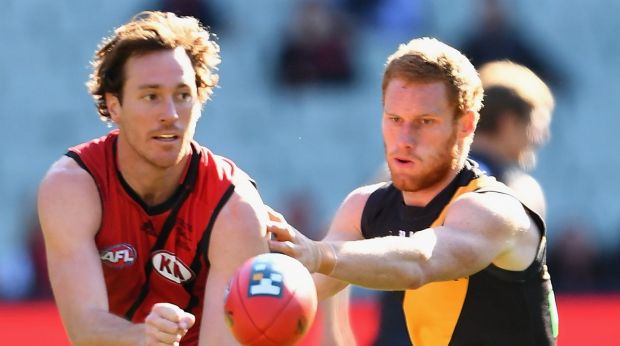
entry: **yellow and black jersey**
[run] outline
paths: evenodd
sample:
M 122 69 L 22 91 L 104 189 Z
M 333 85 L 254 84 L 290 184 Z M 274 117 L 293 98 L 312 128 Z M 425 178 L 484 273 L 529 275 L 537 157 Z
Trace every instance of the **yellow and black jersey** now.
M 543 220 L 525 205 L 525 209 L 541 231 L 541 240 L 536 258 L 528 268 L 522 271 L 510 271 L 491 265 L 479 272 L 468 277 L 450 281 L 429 283 L 418 289 L 405 291 L 403 305 L 409 336 L 413 345 L 553 345 L 557 336 L 557 314 L 549 275 L 545 263 L 546 247 L 545 226 Z M 467 192 L 513 194 L 509 188 L 479 171 L 475 162 L 469 160 L 464 168 L 446 188 L 424 207 L 405 206 L 402 194 L 393 184 L 387 183 L 370 195 L 362 214 L 362 232 L 365 238 L 388 236 L 410 236 L 417 231 L 442 224 L 447 206 L 460 195 Z

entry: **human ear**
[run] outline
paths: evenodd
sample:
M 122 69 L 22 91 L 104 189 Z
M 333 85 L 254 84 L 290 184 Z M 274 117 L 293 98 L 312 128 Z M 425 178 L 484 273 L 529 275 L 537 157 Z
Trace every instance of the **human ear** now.
M 109 93 L 105 93 L 105 100 L 108 111 L 109 114 L 112 121 L 116 122 L 118 121 L 120 116 L 121 104 L 119 99 L 115 94 Z
M 466 137 L 474 133 L 476 126 L 478 116 L 476 112 L 470 110 L 463 113 L 459 120 L 459 124 L 460 130 L 462 137 Z

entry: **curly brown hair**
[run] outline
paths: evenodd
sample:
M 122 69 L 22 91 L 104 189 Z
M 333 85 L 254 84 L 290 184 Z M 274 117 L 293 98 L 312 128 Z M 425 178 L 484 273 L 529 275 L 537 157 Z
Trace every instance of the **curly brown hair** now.
M 457 50 L 433 38 L 424 37 L 411 40 L 406 44 L 401 44 L 396 52 L 389 56 L 387 60 L 382 83 L 383 98 L 387 86 L 392 79 L 399 78 L 409 82 L 445 82 L 448 89 L 450 100 L 455 107 L 457 114 L 462 114 L 467 111 L 478 113 L 482 105 L 483 91 L 481 81 L 475 68 L 467 58 Z
M 105 100 L 105 94 L 110 93 L 116 95 L 122 103 L 122 93 L 125 80 L 124 66 L 130 57 L 142 55 L 150 52 L 177 48 L 182 47 L 190 58 L 195 72 L 195 77 L 199 100 L 202 104 L 208 100 L 218 82 L 219 77 L 215 72 L 220 61 L 219 47 L 215 40 L 215 36 L 202 26 L 198 20 L 192 17 L 179 17 L 170 12 L 146 11 L 136 15 L 127 23 L 117 28 L 112 36 L 103 39 L 97 50 L 91 63 L 93 70 L 87 83 L 87 88 L 94 99 L 100 118 L 106 122 L 110 121 L 110 116 Z

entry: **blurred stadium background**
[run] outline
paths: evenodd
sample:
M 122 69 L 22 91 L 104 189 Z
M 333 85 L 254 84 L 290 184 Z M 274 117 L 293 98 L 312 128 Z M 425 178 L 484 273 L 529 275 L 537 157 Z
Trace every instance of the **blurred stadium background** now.
M 610 0 L 576 1 L 550 0 L 260 0 L 124 0 L 3 0 L 0 15 L 0 102 L 6 140 L 0 158 L 0 323 L 9 329 L 26 327 L 40 317 L 53 333 L 62 333 L 57 342 L 45 333 L 32 334 L 51 345 L 64 345 L 61 326 L 51 303 L 35 201 L 37 186 L 46 169 L 72 145 L 104 134 L 109 130 L 100 122 L 84 85 L 89 73 L 89 61 L 100 39 L 140 10 L 173 8 L 199 17 L 219 35 L 223 61 L 219 69 L 221 82 L 198 125 L 197 139 L 215 152 L 229 157 L 256 179 L 265 202 L 286 215 L 289 221 L 315 238 L 320 238 L 338 204 L 350 190 L 374 177 L 383 160 L 380 126 L 380 81 L 384 60 L 398 44 L 415 36 L 434 36 L 462 50 L 478 64 L 486 57 L 510 58 L 531 67 L 550 83 L 557 100 L 550 143 L 541 150 L 534 174 L 545 189 L 548 204 L 549 260 L 562 320 L 561 345 L 581 344 L 575 336 L 566 337 L 570 323 L 601 328 L 602 323 L 618 324 L 620 313 L 620 191 L 617 175 L 620 170 L 618 97 L 620 93 L 620 20 L 620 1 Z M 587 335 L 602 334 L 598 344 L 620 344 L 618 331 L 593 329 Z M 373 316 L 372 293 L 359 289 L 354 295 L 363 310 Z M 16 344 L 28 344 L 20 330 Z M 498 35 L 503 24 L 507 32 Z

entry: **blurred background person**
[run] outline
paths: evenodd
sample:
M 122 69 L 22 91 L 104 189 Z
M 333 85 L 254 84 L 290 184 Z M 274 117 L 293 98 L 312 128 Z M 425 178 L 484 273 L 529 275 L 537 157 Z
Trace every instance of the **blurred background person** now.
M 354 67 L 350 52 L 351 48 L 352 28 L 349 24 L 346 16 L 324 0 L 304 0 L 296 7 L 288 29 L 283 38 L 282 44 L 278 59 L 277 71 L 278 79 L 282 86 L 300 86 L 316 84 L 348 84 L 354 79 Z
M 477 8 L 480 15 L 479 24 L 470 35 L 466 37 L 461 46 L 461 50 L 472 62 L 478 68 L 488 62 L 507 59 L 525 66 L 531 69 L 543 80 L 556 86 L 560 86 L 564 78 L 556 70 L 557 62 L 553 67 L 533 41 L 525 38 L 521 29 L 514 24 L 504 3 L 500 0 L 478 0 Z
M 480 113 L 480 117 L 470 155 L 484 170 L 509 186 L 533 209 L 543 217 L 546 213 L 546 204 L 542 189 L 537 181 L 526 172 L 536 167 L 536 151 L 549 140 L 551 119 L 554 106 L 554 99 L 550 89 L 536 74 L 526 67 L 509 61 L 499 61 L 485 64 L 479 70 L 485 92 L 484 105 Z
M 166 12 L 172 12 L 179 16 L 192 16 L 199 20 L 202 25 L 209 28 L 211 32 L 216 32 L 221 35 L 224 30 L 224 25 L 221 12 L 215 7 L 212 0 L 160 0 L 159 8 L 151 8 Z

